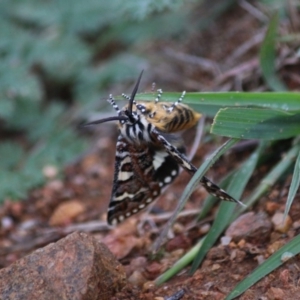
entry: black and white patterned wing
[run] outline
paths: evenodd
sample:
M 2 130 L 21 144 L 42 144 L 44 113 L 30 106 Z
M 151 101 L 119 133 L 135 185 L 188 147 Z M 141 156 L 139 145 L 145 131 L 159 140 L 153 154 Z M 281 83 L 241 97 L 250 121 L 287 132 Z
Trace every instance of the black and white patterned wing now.
M 157 182 L 158 182 L 160 187 L 162 188 L 167 185 L 174 181 L 174 179 L 178 176 L 179 172 L 179 165 L 173 157 L 167 152 L 166 152 L 164 148 L 154 148 L 153 150 L 152 148 L 153 158 L 153 166 L 154 170 L 153 179 Z M 178 149 L 181 153 L 185 153 L 185 148 L 183 147 L 178 148 Z
M 115 171 L 111 198 L 108 210 L 108 224 L 116 224 L 120 222 L 143 209 L 157 198 L 160 194 L 163 187 L 171 183 L 177 177 L 179 170 L 178 164 L 165 149 L 157 148 L 147 145 L 134 145 L 130 144 L 120 135 L 118 139 L 116 152 Z
M 192 175 L 196 173 L 197 169 L 187 158 L 180 150 L 180 149 L 171 144 L 160 132 L 155 129 L 153 129 L 151 133 L 153 139 L 159 141 L 162 145 L 167 153 L 184 169 Z M 200 184 L 206 189 L 208 193 L 222 200 L 227 201 L 234 202 L 239 204 L 245 206 L 243 203 L 235 199 L 217 185 L 210 181 L 207 177 L 203 176 L 200 181 Z

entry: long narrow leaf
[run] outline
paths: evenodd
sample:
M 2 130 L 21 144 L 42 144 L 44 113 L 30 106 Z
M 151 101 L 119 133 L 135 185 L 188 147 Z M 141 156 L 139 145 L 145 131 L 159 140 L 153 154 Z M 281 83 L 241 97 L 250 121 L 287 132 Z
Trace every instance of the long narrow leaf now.
M 196 255 L 199 251 L 202 244 L 204 240 L 204 238 L 202 238 L 198 243 L 181 258 L 168 270 L 156 279 L 155 282 L 158 286 L 159 285 L 163 283 L 175 275 L 192 262 Z M 203 218 L 211 209 L 211 208 L 218 200 L 217 198 L 210 195 L 205 199 L 205 201 L 200 214 L 197 219 L 199 220 Z M 228 189 L 226 188 L 232 179 L 234 172 L 231 172 L 223 181 L 218 185 L 224 189 Z
M 300 133 L 300 111 L 287 112 L 281 110 L 258 108 L 226 108 L 220 110 L 215 117 L 211 129 L 211 133 L 232 138 L 255 139 L 273 140 L 284 139 L 299 135 Z
M 284 173 L 293 163 L 295 159 L 299 154 L 300 150 L 300 145 L 296 144 L 288 151 L 280 162 L 275 166 L 272 169 L 263 179 L 255 189 L 253 192 L 244 202 L 246 205 L 246 207 L 238 207 L 237 210 L 232 217 L 231 222 L 239 215 L 252 205 L 263 195 L 267 192 Z
M 279 21 L 279 16 L 277 12 L 271 19 L 267 32 L 260 51 L 260 65 L 262 70 L 263 76 L 270 88 L 276 91 L 282 91 L 287 90 L 285 85 L 279 78 L 276 73 L 276 59 L 275 46 L 277 30 Z
M 164 241 L 165 237 L 166 237 L 178 214 L 182 209 L 192 193 L 198 185 L 201 179 L 212 165 L 214 164 L 216 160 L 239 140 L 231 139 L 233 140 L 229 140 L 218 149 L 204 162 L 191 179 L 187 185 L 172 216 L 164 228 L 158 239 L 156 241 L 153 246 L 152 251 L 156 252 L 160 247 Z
M 228 203 L 222 202 L 219 210 L 217 214 L 214 222 L 200 250 L 193 263 L 190 273 L 194 273 L 197 269 L 201 263 L 209 249 L 210 249 L 228 225 L 230 221 L 232 215 L 236 207 L 233 203 Z M 261 142 L 257 149 L 249 158 L 239 169 L 233 176 L 232 181 L 228 187 L 227 191 L 237 198 L 240 198 L 243 192 L 245 187 L 253 172 L 260 156 L 266 146 L 266 142 Z
M 231 106 L 236 107 L 247 107 L 252 106 L 265 108 L 280 109 L 286 111 L 300 110 L 300 93 L 292 92 L 251 92 L 253 93 L 245 92 L 197 92 L 193 93 L 187 93 L 183 99 L 183 103 L 188 104 L 196 110 L 205 114 L 208 116 L 214 117 L 221 107 L 223 108 Z M 180 97 L 182 93 L 167 92 L 169 93 L 163 93 L 161 101 L 175 102 Z M 135 98 L 140 101 L 152 101 L 156 98 L 155 94 L 149 93 L 139 94 Z M 119 99 L 123 99 L 125 98 L 117 97 Z
M 300 253 L 300 235 L 298 235 L 287 244 L 285 245 L 258 267 L 248 276 L 236 286 L 232 292 L 226 297 L 226 300 L 230 300 L 240 295 L 250 287 L 261 279 L 280 266 L 287 261 L 283 258 L 287 255 L 292 257 Z
M 289 211 L 300 185 L 300 151 L 299 153 L 295 164 L 292 180 L 289 191 L 286 205 L 284 215 L 286 217 Z
M 159 285 L 165 282 L 174 276 L 179 272 L 185 267 L 192 262 L 195 256 L 198 252 L 204 240 L 204 238 L 202 238 L 198 243 L 181 258 L 174 264 L 171 268 L 161 275 L 155 280 L 155 285 Z

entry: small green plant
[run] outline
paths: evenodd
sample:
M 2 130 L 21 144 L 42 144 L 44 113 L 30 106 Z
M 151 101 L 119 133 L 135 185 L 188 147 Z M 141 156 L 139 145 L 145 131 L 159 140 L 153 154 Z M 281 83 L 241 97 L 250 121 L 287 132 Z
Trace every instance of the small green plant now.
M 226 144 L 232 145 L 239 139 L 257 139 L 261 140 L 259 145 L 250 157 L 236 170 L 229 174 L 224 183 L 227 192 L 233 195 L 236 199 L 240 199 L 246 185 L 264 152 L 267 147 L 272 147 L 270 142 L 289 138 L 293 139 L 290 149 L 286 152 L 284 158 L 275 164 L 250 195 L 243 201 L 246 207 L 236 207 L 231 203 L 222 202 L 210 231 L 204 238 L 169 270 L 156 279 L 157 284 L 163 283 L 186 266 L 193 260 L 191 273 L 195 272 L 203 260 L 208 251 L 215 243 L 227 226 L 249 207 L 251 206 L 275 184 L 294 164 L 294 170 L 285 213 L 287 215 L 300 183 L 300 173 L 299 169 L 300 153 L 300 130 L 299 126 L 300 116 L 300 93 L 284 92 L 267 92 L 265 93 L 193 93 L 187 94 L 185 101 L 191 105 L 198 106 L 199 111 L 214 115 L 214 119 L 211 129 L 211 133 L 229 137 L 233 139 Z M 287 261 L 281 258 L 286 252 L 293 256 L 300 253 L 299 237 L 296 237 L 268 259 L 239 284 L 235 288 L 226 299 L 234 299 L 259 280 Z M 277 91 L 286 89 L 275 73 L 275 57 L 274 52 L 278 22 L 278 18 L 276 14 L 271 20 L 261 51 L 261 66 L 264 76 L 270 87 Z M 206 166 L 201 166 L 186 188 L 179 202 L 176 214 L 180 211 L 191 193 L 205 172 L 200 172 Z M 213 204 L 211 195 L 205 202 L 199 218 L 203 218 Z M 176 218 L 175 214 L 168 223 L 163 233 L 165 235 Z M 227 146 L 223 145 L 216 153 L 222 154 Z M 217 156 L 214 154 L 212 160 Z M 164 239 L 162 235 L 160 242 Z M 205 165 L 210 164 L 206 161 Z

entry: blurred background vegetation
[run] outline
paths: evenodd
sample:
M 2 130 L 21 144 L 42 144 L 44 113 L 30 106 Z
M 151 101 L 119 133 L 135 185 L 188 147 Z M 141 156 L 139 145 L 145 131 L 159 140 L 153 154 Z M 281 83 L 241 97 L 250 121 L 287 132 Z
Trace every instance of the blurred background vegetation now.
M 220 71 L 209 59 L 201 60 L 201 47 L 208 48 L 206 44 L 199 45 L 195 40 L 202 30 L 211 27 L 218 18 L 236 5 L 242 6 L 247 2 L 230 0 L 202 1 L 191 0 L 181 1 L 161 0 L 153 1 L 89 0 L 83 1 L 77 0 L 67 1 L 51 0 L 47 1 L 35 0 L 3 0 L 0 4 L 0 70 L 1 74 L 0 87 L 0 200 L 25 198 L 29 190 L 44 183 L 46 179 L 45 168 L 52 165 L 60 172 L 65 165 L 73 160 L 87 148 L 88 144 L 77 128 L 78 124 L 92 111 L 106 106 L 105 99 L 114 85 L 119 84 L 115 91 L 119 93 L 126 91 L 143 68 L 147 70 L 146 75 L 147 81 L 159 80 L 159 85 L 167 89 L 176 83 L 177 91 L 181 91 L 181 86 L 191 90 L 205 89 L 205 76 L 203 84 L 188 79 L 191 74 L 198 74 L 195 70 L 201 66 L 213 77 Z M 282 1 L 270 1 L 264 0 L 257 3 L 265 9 L 266 15 L 271 14 L 274 8 L 279 9 L 281 16 L 285 15 L 287 10 Z M 236 90 L 237 86 L 223 85 L 218 89 L 227 90 Z M 259 21 L 260 25 L 267 25 L 268 19 L 262 17 Z M 212 86 L 206 86 L 206 90 L 218 90 Z M 216 35 L 211 39 L 224 37 Z M 247 81 L 240 88 L 245 89 Z

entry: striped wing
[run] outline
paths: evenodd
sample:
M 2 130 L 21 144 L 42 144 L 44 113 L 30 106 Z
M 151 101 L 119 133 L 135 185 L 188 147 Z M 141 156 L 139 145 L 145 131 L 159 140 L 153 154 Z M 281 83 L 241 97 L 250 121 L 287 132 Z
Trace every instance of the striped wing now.
M 166 152 L 164 148 L 157 148 L 147 145 L 133 145 L 129 143 L 120 135 L 118 139 L 116 152 L 115 171 L 111 198 L 108 210 L 108 224 L 116 224 L 120 222 L 143 209 L 157 198 L 160 194 L 163 187 L 171 183 L 177 177 L 179 170 L 178 164 L 171 155 Z

